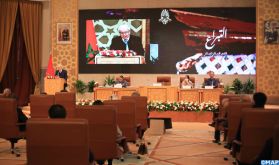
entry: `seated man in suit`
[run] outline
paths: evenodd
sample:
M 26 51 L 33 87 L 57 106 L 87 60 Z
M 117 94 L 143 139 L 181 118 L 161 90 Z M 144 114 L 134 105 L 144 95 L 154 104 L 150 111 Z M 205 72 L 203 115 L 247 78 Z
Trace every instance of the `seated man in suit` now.
M 123 88 L 126 88 L 128 86 L 128 82 L 125 80 L 123 75 L 122 75 L 116 80 L 115 84 L 121 84 Z
M 67 80 L 68 76 L 67 75 L 67 71 L 63 69 L 62 70 L 62 66 L 63 65 L 59 64 L 56 71 L 55 72 L 55 76 L 61 78 L 63 78 L 65 81 L 64 85 L 64 89 L 62 90 L 66 90 L 67 84 Z
M 130 28 L 128 24 L 123 24 L 118 27 L 118 30 L 120 34 L 120 36 L 113 38 L 112 41 L 110 48 L 112 50 L 131 50 L 135 52 L 136 52 L 137 55 L 141 55 L 142 56 L 144 55 L 144 51 L 142 43 L 141 38 L 138 37 L 130 34 Z
M 204 86 L 214 86 L 212 87 L 217 88 L 218 87 L 220 83 L 219 80 L 214 78 L 215 75 L 213 71 L 209 71 L 208 74 L 210 78 L 206 80 L 205 79 Z

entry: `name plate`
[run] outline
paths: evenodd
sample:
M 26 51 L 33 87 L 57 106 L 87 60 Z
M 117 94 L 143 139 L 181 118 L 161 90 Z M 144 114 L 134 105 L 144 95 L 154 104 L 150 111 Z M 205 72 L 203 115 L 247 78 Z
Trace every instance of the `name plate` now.
M 96 56 L 95 59 L 95 63 L 98 64 L 141 64 L 141 57 L 143 56 L 139 56 L 123 57 L 108 57 L 100 56 Z
M 115 83 L 114 88 L 122 88 L 122 84 L 116 84 Z
M 182 89 L 191 89 L 191 86 L 189 85 L 185 85 L 187 86 L 182 86 Z
M 215 87 L 211 86 L 205 86 L 205 89 L 213 89 Z
M 153 86 L 162 86 L 162 83 L 153 83 Z

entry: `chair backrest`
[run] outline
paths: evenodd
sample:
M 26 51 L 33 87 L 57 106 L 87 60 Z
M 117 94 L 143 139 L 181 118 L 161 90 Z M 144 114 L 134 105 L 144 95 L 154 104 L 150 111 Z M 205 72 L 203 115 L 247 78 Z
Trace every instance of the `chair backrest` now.
M 131 86 L 131 80 L 130 76 L 126 76 L 128 77 L 123 77 L 123 78 L 126 82 L 127 80 L 128 86 Z M 120 77 L 116 77 L 116 80 L 119 80 Z
M 76 96 L 74 92 L 56 92 L 55 95 L 55 104 L 60 104 L 64 106 L 66 110 L 67 114 L 67 118 L 73 118 L 75 115 L 76 100 Z
M 274 129 L 273 138 L 273 147 L 272 156 L 272 160 L 278 160 L 279 158 L 279 124 L 278 122 Z
M 147 103 L 147 97 L 145 96 L 122 96 L 122 100 L 131 100 L 135 101 L 136 105 L 135 116 L 136 123 L 137 123 L 141 124 L 141 128 L 144 130 L 146 130 L 148 128 L 147 121 L 148 116 Z
M 157 83 L 162 83 L 163 86 L 170 86 L 171 84 L 171 77 L 169 76 L 158 76 L 157 79 Z
M 29 119 L 27 122 L 27 157 L 28 165 L 49 165 L 76 164 L 80 164 L 85 165 L 89 164 L 89 147 L 88 128 L 88 124 L 87 120 L 83 119 L 56 119 L 37 118 L 33 119 Z
M 239 154 L 238 153 L 237 158 L 241 163 L 245 163 L 250 164 L 258 154 L 259 154 L 263 147 L 265 143 L 268 139 L 273 137 L 274 127 L 279 120 L 279 110 L 269 110 L 259 109 L 255 110 L 255 109 L 248 108 L 243 110 L 242 122 L 241 133 L 241 141 L 242 143 Z
M 222 109 L 224 105 L 222 104 L 225 103 L 228 101 L 231 102 L 251 102 L 252 104 L 250 96 L 246 95 L 230 94 L 221 94 L 219 97 L 220 104 L 219 109 Z
M 218 117 L 222 118 L 226 118 L 227 109 L 229 105 L 229 98 L 226 98 L 222 99 L 222 103 L 221 101 L 219 105 L 219 110 Z
M 127 100 L 107 100 L 103 102 L 106 105 L 113 105 L 117 106 L 117 123 L 123 134 L 127 139 L 127 141 L 136 141 L 137 136 L 136 132 L 137 122 L 136 124 L 135 113 L 136 105 L 135 101 Z
M 266 104 L 273 105 L 279 105 L 279 95 L 271 95 L 273 96 L 269 96 L 268 95 Z
M 77 106 L 76 113 L 77 117 L 87 119 L 89 123 L 89 145 L 91 150 L 94 154 L 94 159 L 97 160 L 103 160 L 112 159 L 118 157 L 118 150 L 116 141 L 117 137 L 117 123 L 116 108 L 115 106 L 107 105 L 96 105 L 94 106 Z
M 193 86 L 195 86 L 195 77 L 189 77 L 191 82 L 193 83 Z M 180 78 L 180 82 L 179 80 L 180 83 L 180 87 L 183 87 L 181 85 L 185 78 L 185 76 L 181 77 Z
M 226 110 L 227 110 L 228 126 L 228 132 L 227 139 L 228 143 L 230 143 L 235 139 L 240 122 L 242 110 L 245 108 L 249 108 L 252 107 L 252 104 L 248 102 L 234 102 L 230 101 L 228 106 Z
M 18 120 L 16 108 L 17 108 L 17 103 L 15 99 L 11 98 L 0 98 L 0 138 L 2 138 L 6 139 L 19 137 L 21 136 L 20 134 L 18 124 L 17 126 Z
M 219 96 L 219 100 L 221 104 L 224 98 L 225 100 L 227 98 L 231 101 L 240 101 L 241 99 L 240 100 L 241 95 L 235 94 L 222 94 Z
M 31 95 L 30 98 L 30 109 L 31 117 L 34 118 L 48 118 L 48 111 L 50 107 L 54 104 L 54 95 Z

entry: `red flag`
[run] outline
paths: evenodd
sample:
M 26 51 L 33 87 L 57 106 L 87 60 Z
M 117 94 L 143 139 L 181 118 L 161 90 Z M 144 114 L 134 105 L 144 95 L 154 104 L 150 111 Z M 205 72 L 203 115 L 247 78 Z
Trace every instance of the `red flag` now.
M 52 60 L 52 55 L 50 54 L 48 65 L 46 72 L 46 76 L 55 76 L 55 73 L 53 72 L 55 72 L 53 67 Z
M 97 40 L 95 32 L 94 24 L 94 20 L 87 20 L 86 23 L 86 50 L 88 50 L 88 49 L 89 43 L 94 51 L 98 50 Z

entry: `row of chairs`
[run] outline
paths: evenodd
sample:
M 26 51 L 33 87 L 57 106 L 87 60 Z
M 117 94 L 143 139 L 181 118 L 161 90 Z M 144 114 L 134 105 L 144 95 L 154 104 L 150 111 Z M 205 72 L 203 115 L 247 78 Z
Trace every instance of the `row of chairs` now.
M 233 147 L 235 142 L 238 146 L 235 155 L 238 162 L 243 163 L 249 164 L 255 161 L 255 160 L 262 150 L 265 144 L 268 139 L 272 138 L 275 144 L 277 144 L 279 139 L 274 135 L 278 133 L 276 129 L 279 125 L 279 110 L 271 110 L 267 109 L 257 110 L 249 108 L 247 109 L 243 109 L 241 119 L 242 119 L 241 132 L 241 141 L 233 141 Z M 274 160 L 279 160 L 279 149 L 274 146 L 272 150 L 272 154 L 271 159 Z
M 233 95 L 220 95 L 220 109 L 219 114 L 217 118 L 215 118 L 216 125 L 215 126 L 216 128 L 225 132 L 225 139 L 229 145 L 234 143 L 241 144 L 239 152 L 235 154 L 238 161 L 242 163 L 252 163 L 260 152 L 265 143 L 266 140 L 273 137 L 278 136 L 275 129 L 275 125 L 279 123 L 279 110 L 273 110 L 261 108 L 253 109 L 251 99 L 249 96 Z M 241 142 L 237 142 L 234 140 L 236 136 L 240 123 L 241 121 Z M 273 158 L 278 159 L 278 151 L 274 150 Z M 227 127 L 223 125 L 224 121 L 227 121 Z M 278 141 L 273 144 L 278 146 Z
M 89 127 L 89 145 L 95 157 L 95 159 L 100 160 L 110 159 L 119 157 L 120 152 L 115 141 L 117 133 L 116 132 L 117 123 L 129 141 L 136 141 L 136 128 L 139 124 L 142 132 L 147 128 L 147 111 L 146 107 L 147 101 L 147 97 L 138 97 L 126 96 L 121 99 L 123 100 L 107 101 L 104 103 L 107 105 L 99 106 L 75 106 L 75 93 L 56 93 L 56 96 L 46 95 L 35 95 L 31 96 L 30 101 L 31 119 L 28 120 L 27 127 L 27 138 L 29 138 L 34 132 L 35 136 L 41 140 L 50 136 L 54 135 L 53 130 L 42 128 L 39 130 L 48 132 L 46 136 L 39 138 L 39 137 L 45 133 L 36 133 L 40 126 L 30 126 L 33 124 L 41 125 L 40 120 L 44 123 L 52 119 L 47 119 L 49 107 L 54 103 L 63 105 L 67 111 L 67 120 L 71 123 L 74 118 L 82 118 L 87 119 Z M 33 141 L 27 139 L 27 148 L 31 151 L 32 146 L 34 148 L 38 147 L 36 144 L 32 145 Z M 34 158 L 31 153 L 30 153 L 31 157 L 28 157 L 28 161 Z M 13 103 L 15 108 L 16 106 L 15 99 Z M 77 136 L 68 136 L 74 139 Z M 8 129 L 4 125 L 3 128 Z M 9 110 L 12 111 L 13 107 Z M 34 130 L 31 128 L 37 128 Z M 7 138 L 8 136 L 2 138 Z
M 117 115 L 119 122 L 119 126 L 125 133 L 124 135 L 126 136 L 131 140 L 135 140 L 135 136 L 133 137 L 130 135 L 128 136 L 129 133 L 126 135 L 126 127 L 134 125 L 136 130 L 140 123 L 141 130 L 147 130 L 147 118 L 148 114 L 147 109 L 147 97 L 141 96 L 123 96 L 121 100 L 108 100 L 103 103 L 117 106 Z M 76 116 L 76 110 L 82 109 L 87 107 L 85 106 L 75 106 L 75 93 L 71 92 L 59 92 L 54 95 L 56 96 L 50 95 L 31 95 L 30 100 L 30 114 L 32 118 L 44 118 L 48 117 L 48 110 L 51 105 L 56 104 L 60 104 L 64 106 L 67 112 L 67 117 L 72 118 Z M 128 118 L 127 115 L 133 116 Z M 130 123 L 134 121 L 134 124 Z M 89 106 L 88 109 L 92 106 Z

